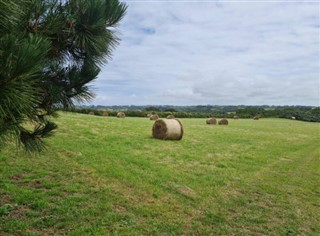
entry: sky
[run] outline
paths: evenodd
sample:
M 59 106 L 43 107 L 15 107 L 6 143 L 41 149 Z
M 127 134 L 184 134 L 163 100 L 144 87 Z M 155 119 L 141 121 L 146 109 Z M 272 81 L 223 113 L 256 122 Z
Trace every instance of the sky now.
M 304 105 L 319 106 L 320 80 L 320 33 L 319 29 L 320 15 L 320 3 L 316 1 L 181 1 L 156 1 L 138 0 L 136 1 L 125 1 L 128 6 L 127 13 L 117 28 L 117 34 L 121 41 L 113 52 L 112 58 L 102 69 L 97 79 L 91 84 L 97 96 L 90 104 L 99 105 L 256 105 Z

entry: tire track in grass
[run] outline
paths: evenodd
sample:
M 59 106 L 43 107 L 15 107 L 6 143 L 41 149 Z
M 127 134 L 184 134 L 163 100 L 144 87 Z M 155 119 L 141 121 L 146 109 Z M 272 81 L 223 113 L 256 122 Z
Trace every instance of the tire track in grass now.
M 319 148 L 310 145 L 291 153 L 285 158 L 280 158 L 254 173 L 254 175 L 243 179 L 244 184 L 240 186 L 227 187 L 223 191 L 224 198 L 221 204 L 225 205 L 226 209 L 222 211 L 228 216 L 229 232 L 237 233 L 237 229 L 246 228 L 248 234 L 262 235 L 266 234 L 275 235 L 279 234 L 284 235 L 320 235 L 320 229 L 318 220 L 320 215 L 316 208 L 319 207 L 319 183 L 320 175 Z M 309 224 L 304 223 L 309 221 Z

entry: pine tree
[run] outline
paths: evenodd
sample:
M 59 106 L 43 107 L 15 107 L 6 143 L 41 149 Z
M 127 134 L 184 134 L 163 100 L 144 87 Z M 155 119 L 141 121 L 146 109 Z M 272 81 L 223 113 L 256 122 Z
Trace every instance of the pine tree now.
M 55 116 L 58 109 L 63 109 L 67 110 L 73 107 L 76 102 L 81 102 L 92 99 L 93 95 L 89 88 L 88 84 L 96 78 L 102 65 L 111 57 L 111 53 L 119 41 L 116 35 L 116 28 L 126 12 L 126 5 L 116 0 L 14 0 L 10 1 L 0 0 L 0 145 L 13 140 L 24 146 L 27 151 L 39 151 L 45 148 L 43 138 L 50 136 L 57 127 L 49 118 Z

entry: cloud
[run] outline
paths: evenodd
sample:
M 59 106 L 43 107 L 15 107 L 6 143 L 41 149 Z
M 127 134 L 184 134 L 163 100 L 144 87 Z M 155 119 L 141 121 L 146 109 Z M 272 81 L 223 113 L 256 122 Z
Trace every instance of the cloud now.
M 97 97 L 92 103 L 110 105 L 132 104 L 136 105 L 159 104 L 191 105 L 198 104 L 248 104 L 293 105 L 297 104 L 308 105 L 319 105 L 319 3 L 275 2 L 162 2 L 128 2 L 128 12 L 121 24 L 119 25 L 121 42 L 114 52 L 113 58 L 102 70 L 94 85 L 96 89 Z

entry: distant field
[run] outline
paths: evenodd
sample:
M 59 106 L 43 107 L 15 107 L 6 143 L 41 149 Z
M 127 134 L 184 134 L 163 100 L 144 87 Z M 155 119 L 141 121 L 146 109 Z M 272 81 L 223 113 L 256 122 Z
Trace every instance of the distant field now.
M 78 114 L 62 113 L 56 121 L 59 127 L 55 137 L 48 139 L 49 150 L 41 155 L 29 156 L 15 150 L 15 146 L 9 146 L 0 152 L 0 235 L 196 235 L 320 235 L 320 182 L 320 124 L 281 119 L 241 120 L 229 120 L 229 126 L 205 125 L 205 119 L 181 119 L 186 133 L 181 141 L 165 141 L 153 139 L 151 133 L 153 122 L 145 118 L 129 118 L 101 117 Z

